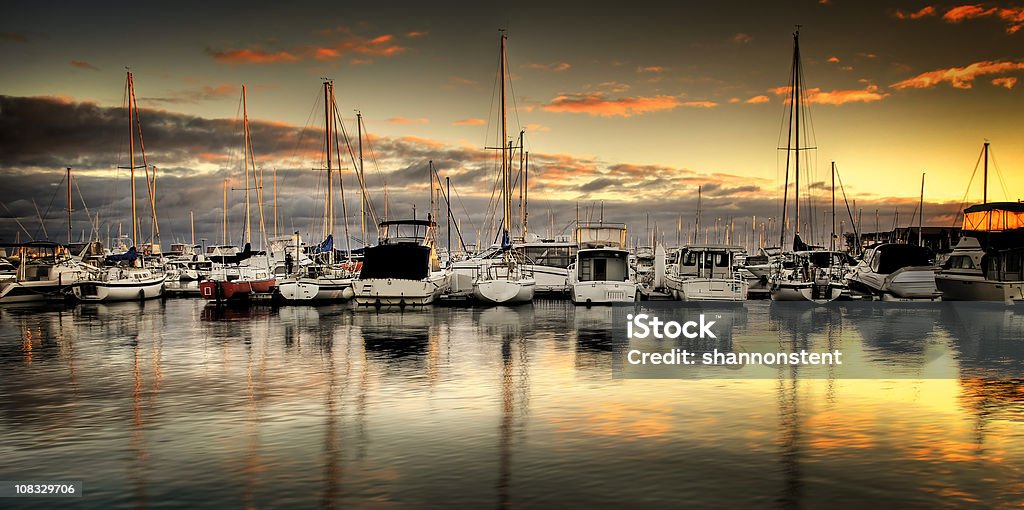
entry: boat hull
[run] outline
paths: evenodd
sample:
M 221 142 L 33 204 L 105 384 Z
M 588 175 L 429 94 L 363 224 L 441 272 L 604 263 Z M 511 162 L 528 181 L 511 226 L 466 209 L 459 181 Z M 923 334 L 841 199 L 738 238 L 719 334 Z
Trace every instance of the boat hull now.
M 939 274 L 935 277 L 937 288 L 942 294 L 942 299 L 952 301 L 997 301 L 1001 302 L 1024 301 L 1024 281 L 999 281 L 987 280 L 980 276 L 955 274 Z
M 72 286 L 72 294 L 77 300 L 85 302 L 109 302 L 153 299 L 163 296 L 165 279 L 161 276 L 141 280 L 123 281 L 88 281 L 80 282 Z
M 270 279 L 254 280 L 244 281 L 246 280 L 224 281 L 209 280 L 199 283 L 200 295 L 206 299 L 219 302 L 235 300 L 243 300 L 247 299 L 254 293 L 269 293 L 273 291 L 276 285 L 276 280 L 272 278 Z
M 671 290 L 675 298 L 684 301 L 744 301 L 747 297 L 748 283 L 742 279 L 702 278 L 678 279 L 666 275 L 666 287 Z
M 0 285 L 0 304 L 13 303 L 22 303 L 39 302 L 62 299 L 64 295 L 63 293 L 67 286 L 61 286 L 57 282 L 49 281 L 34 281 L 22 282 L 10 281 Z
M 570 296 L 573 303 L 580 305 L 608 304 L 634 302 L 637 295 L 637 285 L 632 282 L 625 281 L 619 282 L 601 281 L 573 282 Z
M 821 304 L 833 301 L 839 298 L 847 287 L 830 282 L 823 284 L 818 284 L 814 282 L 773 282 L 770 287 L 770 296 L 773 301 L 809 301 Z
M 279 282 L 276 288 L 278 296 L 286 302 L 294 303 L 309 302 L 341 302 L 351 300 L 354 296 L 351 279 L 319 279 L 303 278 Z
M 477 281 L 473 287 L 473 297 L 481 302 L 492 304 L 513 304 L 526 303 L 532 301 L 536 290 L 536 280 L 525 278 L 517 280 L 500 279 L 494 279 Z
M 352 282 L 355 302 L 359 305 L 366 306 L 423 306 L 432 304 L 442 293 L 444 276 L 439 275 L 421 280 L 412 280 L 388 278 L 370 279 L 357 279 Z

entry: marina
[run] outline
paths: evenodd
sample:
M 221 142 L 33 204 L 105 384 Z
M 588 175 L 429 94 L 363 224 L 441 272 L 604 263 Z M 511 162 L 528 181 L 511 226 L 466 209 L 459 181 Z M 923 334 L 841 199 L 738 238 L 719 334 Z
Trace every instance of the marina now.
M 1019 508 L 1024 500 L 1024 135 L 1022 116 L 1024 7 L 1008 4 L 916 6 L 822 1 L 640 4 L 621 9 L 536 2 L 508 5 L 271 3 L 190 5 L 87 5 L 61 2 L 10 6 L 0 31 L 0 194 L 0 508 L 795 508 Z

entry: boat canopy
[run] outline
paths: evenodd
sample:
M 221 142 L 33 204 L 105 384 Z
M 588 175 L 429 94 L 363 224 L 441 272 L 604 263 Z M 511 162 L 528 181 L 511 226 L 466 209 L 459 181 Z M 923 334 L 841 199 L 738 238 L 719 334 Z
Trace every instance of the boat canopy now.
M 1019 229 L 1024 229 L 1024 203 L 1016 202 L 992 202 L 994 203 L 980 204 L 969 207 L 964 210 L 964 218 L 962 230 L 967 231 L 996 232 Z
M 880 274 L 890 274 L 905 267 L 926 266 L 931 266 L 933 258 L 931 251 L 924 247 L 907 244 L 881 244 L 876 247 L 870 263 L 872 270 Z
M 379 234 L 380 244 L 413 243 L 422 243 L 427 237 L 435 224 L 431 219 L 424 220 L 414 219 L 406 219 L 404 220 L 394 220 L 384 221 L 379 224 Z

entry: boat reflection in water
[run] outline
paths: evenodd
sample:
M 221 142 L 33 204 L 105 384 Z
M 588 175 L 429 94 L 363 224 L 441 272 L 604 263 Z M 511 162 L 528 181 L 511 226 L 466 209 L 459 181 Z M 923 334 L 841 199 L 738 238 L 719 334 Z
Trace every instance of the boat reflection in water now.
M 532 506 L 576 507 L 669 506 L 684 501 L 701 506 L 850 506 L 861 503 L 866 485 L 879 505 L 903 507 L 969 506 L 1009 507 L 1019 502 L 1024 456 L 1019 440 L 1024 402 L 1019 379 L 1007 380 L 1008 368 L 1020 372 L 1023 311 L 1018 307 L 959 308 L 942 302 L 881 310 L 835 303 L 825 307 L 794 307 L 772 302 L 745 303 L 731 310 L 692 309 L 724 316 L 736 350 L 764 341 L 776 349 L 841 349 L 852 363 L 870 368 L 864 378 L 795 366 L 765 367 L 758 378 L 614 379 L 611 372 L 613 308 L 578 308 L 567 302 L 538 300 L 523 307 L 405 309 L 384 311 L 349 306 L 224 308 L 219 316 L 196 299 L 159 302 L 0 310 L 0 456 L 24 478 L 84 479 L 87 501 L 105 508 L 143 507 L 167 501 L 190 507 Z

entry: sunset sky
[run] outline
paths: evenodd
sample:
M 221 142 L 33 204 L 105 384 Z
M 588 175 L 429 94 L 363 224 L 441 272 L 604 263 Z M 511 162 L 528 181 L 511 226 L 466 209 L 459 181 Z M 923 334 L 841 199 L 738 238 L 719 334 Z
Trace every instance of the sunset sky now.
M 692 226 L 698 185 L 704 186 L 702 218 L 748 224 L 778 215 L 785 167 L 779 147 L 784 108 L 779 89 L 788 83 L 794 25 L 801 24 L 801 47 L 815 143 L 810 182 L 821 201 L 813 217 L 821 221 L 829 181 L 828 162 L 836 161 L 849 198 L 863 211 L 862 230 L 873 231 L 876 208 L 883 229 L 891 228 L 896 207 L 903 227 L 916 206 L 922 172 L 927 172 L 925 223 L 948 226 L 962 201 L 985 139 L 991 142 L 995 165 L 990 176 L 989 200 L 1019 200 L 1024 179 L 1024 3 L 904 3 L 823 0 L 780 3 L 770 2 L 581 4 L 447 2 L 210 4 L 197 1 L 140 5 L 11 2 L 0 19 L 0 173 L 4 182 L 0 194 L 0 240 L 12 240 L 18 230 L 42 237 L 35 208 L 48 215 L 48 236 L 64 241 L 64 199 L 59 186 L 64 166 L 74 166 L 78 187 L 105 237 L 109 222 L 128 222 L 126 177 L 114 169 L 124 157 L 128 124 L 122 106 L 126 65 L 134 72 L 149 162 L 158 167 L 158 212 L 164 244 L 188 236 L 188 210 L 195 210 L 197 237 L 220 239 L 222 178 L 240 179 L 241 130 L 238 126 L 240 86 L 246 83 L 257 164 L 278 171 L 281 230 L 301 230 L 315 238 L 322 209 L 316 131 L 323 124 L 322 77 L 335 79 L 337 100 L 351 137 L 355 134 L 354 110 L 362 110 L 377 164 L 367 163 L 368 181 L 378 212 L 384 209 L 380 178 L 387 180 L 392 218 L 427 208 L 428 159 L 452 182 L 462 200 L 456 208 L 466 230 L 482 230 L 494 180 L 493 153 L 483 147 L 495 145 L 498 28 L 507 27 L 512 88 L 510 133 L 525 129 L 530 159 L 531 230 L 561 230 L 582 209 L 605 200 L 605 219 L 629 222 L 634 236 L 655 222 L 674 245 L 677 222 Z M 241 220 L 240 193 L 231 194 L 232 239 Z M 76 202 L 76 237 L 89 224 L 82 205 Z M 980 169 L 966 203 L 981 202 Z M 349 216 L 359 202 L 349 194 Z

